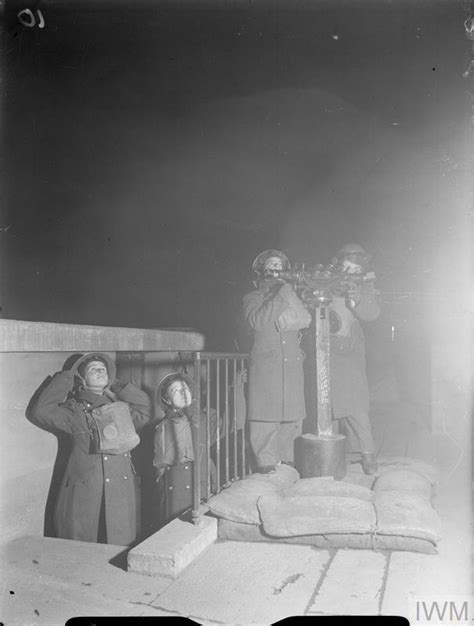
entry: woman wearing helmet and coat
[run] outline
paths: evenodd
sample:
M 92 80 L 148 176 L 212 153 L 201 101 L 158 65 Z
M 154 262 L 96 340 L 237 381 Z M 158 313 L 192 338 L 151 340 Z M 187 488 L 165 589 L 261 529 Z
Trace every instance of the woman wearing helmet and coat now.
M 251 446 L 256 460 L 257 471 L 261 473 L 273 473 L 280 462 L 294 464 L 294 441 L 301 433 L 302 421 L 305 417 L 303 366 L 304 355 L 300 348 L 300 330 L 309 326 L 312 318 L 297 296 L 291 284 L 278 277 L 279 271 L 289 269 L 289 261 L 285 254 L 277 250 L 266 250 L 257 256 L 251 268 L 259 275 L 254 284 L 256 289 L 243 297 L 243 316 L 253 332 L 253 345 L 250 356 L 249 375 L 249 433 Z
M 358 277 L 358 281 L 353 281 L 353 286 L 348 292 L 334 295 L 330 308 L 330 326 L 331 332 L 330 345 L 331 400 L 334 420 L 339 420 L 347 439 L 349 451 L 361 454 L 362 467 L 366 474 L 374 474 L 378 468 L 374 453 L 374 445 L 369 417 L 369 394 L 366 373 L 365 338 L 360 321 L 369 322 L 377 319 L 380 313 L 380 308 L 376 298 L 375 274 L 366 271 L 370 257 L 359 244 L 347 244 L 341 248 L 332 262 L 346 275 L 350 282 L 351 277 Z
M 78 359 L 70 370 L 56 373 L 34 402 L 29 412 L 29 416 L 32 422 L 48 430 L 66 433 L 71 440 L 71 451 L 60 487 L 54 513 L 55 535 L 60 538 L 128 546 L 135 540 L 138 532 L 137 486 L 130 451 L 140 441 L 134 429 L 139 429 L 149 421 L 151 413 L 151 403 L 148 395 L 130 383 L 123 384 L 116 380 L 116 367 L 111 358 L 103 353 L 89 353 Z M 117 419 L 125 428 L 112 421 L 115 409 L 120 414 Z M 109 442 L 115 441 L 118 448 L 106 442 L 109 436 Z M 99 416 L 108 414 L 105 423 Z M 100 423 L 107 424 L 101 430 Z M 108 446 L 109 452 L 103 452 Z
M 161 379 L 156 392 L 156 400 L 165 413 L 155 429 L 153 463 L 157 485 L 157 496 L 155 504 L 156 514 L 156 522 L 161 526 L 189 509 L 193 504 L 193 488 L 194 454 L 192 422 L 198 415 L 200 420 L 199 436 L 200 484 L 202 497 L 207 487 L 206 443 L 207 431 L 207 422 L 209 418 L 209 446 L 213 445 L 217 438 L 217 412 L 212 409 L 208 416 L 198 408 L 192 397 L 193 381 L 187 374 L 180 372 L 172 372 Z M 214 462 L 210 459 L 209 471 L 210 475 L 210 489 L 214 490 L 216 486 L 216 470 Z

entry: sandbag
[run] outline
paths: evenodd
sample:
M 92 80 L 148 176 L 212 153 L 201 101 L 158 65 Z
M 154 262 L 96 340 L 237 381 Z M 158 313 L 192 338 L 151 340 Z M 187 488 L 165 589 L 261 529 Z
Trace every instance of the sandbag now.
M 393 469 L 385 472 L 377 478 L 372 489 L 375 494 L 385 491 L 406 491 L 418 494 L 429 500 L 431 498 L 432 488 L 430 481 L 424 476 L 416 472 L 409 469 Z
M 218 539 L 225 540 L 255 542 L 267 542 L 286 543 L 310 545 L 322 549 L 363 549 L 409 551 L 427 554 L 438 554 L 435 545 L 430 541 L 418 538 L 371 534 L 348 534 L 304 535 L 288 537 L 274 537 L 265 533 L 262 526 L 238 523 L 221 518 L 218 522 Z
M 263 474 L 257 473 L 251 474 L 242 480 L 257 481 L 262 481 L 273 484 L 279 488 L 283 488 L 288 487 L 300 479 L 300 474 L 294 467 L 284 464 L 280 464 L 276 466 L 276 472 L 272 474 Z
M 396 469 L 400 470 L 405 469 L 416 472 L 427 478 L 432 485 L 435 485 L 439 480 L 439 472 L 434 466 L 424 461 L 417 459 L 413 459 L 406 457 L 379 457 L 378 460 L 379 468 L 377 473 L 380 477 L 384 473 Z
M 212 496 L 206 503 L 206 506 L 211 513 L 218 517 L 222 517 L 232 521 L 248 524 L 260 524 L 260 517 L 257 505 L 257 499 L 263 495 L 273 495 L 278 493 L 278 486 L 270 481 L 251 479 L 249 477 L 236 482 L 216 495 Z
M 360 463 L 349 463 L 347 467 L 346 475 L 342 478 L 341 482 L 358 485 L 371 489 L 376 478 L 376 475 L 366 475 L 364 472 Z
M 329 477 L 318 477 L 304 478 L 297 481 L 287 488 L 281 491 L 281 495 L 286 497 L 297 496 L 326 496 L 353 497 L 370 502 L 373 500 L 374 494 L 372 490 L 366 487 L 345 482 L 337 481 L 331 476 Z
M 292 536 L 310 534 L 343 533 L 370 533 L 374 531 L 376 522 L 375 513 L 372 503 L 355 498 L 328 496 L 306 496 L 286 497 L 276 494 L 260 497 L 257 501 L 257 506 L 260 512 L 263 528 L 266 533 L 273 536 Z
M 296 469 L 285 464 L 277 465 L 275 474 L 264 474 L 254 473 L 236 482 L 216 495 L 212 496 L 205 504 L 209 511 L 218 517 L 222 517 L 229 520 L 250 524 L 260 524 L 260 517 L 257 505 L 257 499 L 263 495 L 272 495 L 289 486 L 299 479 L 299 474 Z
M 404 550 L 436 555 L 436 543 L 441 535 L 441 525 L 438 515 L 431 506 L 428 496 L 435 474 L 422 465 L 423 474 L 414 469 L 410 459 L 401 458 L 402 463 L 392 459 L 383 466 L 381 474 L 373 478 L 375 482 L 373 492 L 358 482 L 336 481 L 331 476 L 300 479 L 295 469 L 285 465 L 278 466 L 275 474 L 266 475 L 254 474 L 233 484 L 219 494 L 211 498 L 207 504 L 210 511 L 219 518 L 219 538 L 244 541 L 278 541 L 286 543 L 300 543 L 322 548 L 348 548 L 382 550 Z
M 416 537 L 429 540 L 435 543 L 441 538 L 441 523 L 438 515 L 424 496 L 413 492 L 390 490 L 376 493 L 374 500 L 374 505 L 377 517 L 377 533 L 383 535 L 395 535 L 407 537 Z

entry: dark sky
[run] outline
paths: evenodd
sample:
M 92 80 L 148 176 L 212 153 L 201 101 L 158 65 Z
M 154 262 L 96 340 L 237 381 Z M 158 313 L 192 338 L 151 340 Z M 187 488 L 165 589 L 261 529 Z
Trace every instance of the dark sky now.
M 455 0 L 406 1 L 230 0 L 121 1 L 15 2 L 6 2 L 3 30 L 4 62 L 3 116 L 4 176 L 2 211 L 2 310 L 5 318 L 140 327 L 193 327 L 206 333 L 211 348 L 234 349 L 235 319 L 242 295 L 250 286 L 250 263 L 260 250 L 275 246 L 285 250 L 294 261 L 326 262 L 344 242 L 357 240 L 372 251 L 383 290 L 424 290 L 423 277 L 439 238 L 453 225 L 448 200 L 465 181 L 469 127 L 469 80 L 461 77 L 469 61 L 470 45 L 464 34 L 467 3 Z M 37 6 L 46 20 L 44 29 L 23 27 L 15 16 L 20 9 Z M 392 315 L 408 316 L 390 304 Z

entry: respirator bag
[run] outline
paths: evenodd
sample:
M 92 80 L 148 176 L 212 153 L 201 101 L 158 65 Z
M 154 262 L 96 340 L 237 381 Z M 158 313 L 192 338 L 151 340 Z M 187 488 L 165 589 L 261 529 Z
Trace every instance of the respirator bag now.
M 101 454 L 122 454 L 131 450 L 139 444 L 140 439 L 135 429 L 128 404 L 121 401 L 110 403 L 94 408 L 88 412 L 95 426 L 96 433 L 95 452 Z

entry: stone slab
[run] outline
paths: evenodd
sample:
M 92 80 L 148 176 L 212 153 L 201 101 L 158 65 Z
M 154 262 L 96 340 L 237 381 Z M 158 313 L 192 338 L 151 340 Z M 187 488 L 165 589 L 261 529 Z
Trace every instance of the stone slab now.
M 15 571 L 2 576 L 2 581 L 5 585 L 1 602 L 1 610 L 2 622 L 9 626 L 64 626 L 69 619 L 74 617 L 157 616 L 172 616 L 170 613 L 154 609 L 147 604 L 135 604 L 125 599 L 110 598 L 90 588 L 82 587 L 70 582 L 64 582 L 56 577 L 43 575 L 39 578 L 30 573 Z
M 312 604 L 308 608 L 308 615 L 378 615 L 388 558 L 386 553 L 368 551 L 364 550 L 338 550 L 327 571 L 325 576 Z
M 217 540 L 217 519 L 203 515 L 197 525 L 179 519 L 175 519 L 129 551 L 127 559 L 128 571 L 149 576 L 158 576 L 173 579 L 177 578 L 182 571 Z
M 182 574 L 178 582 L 167 588 L 153 604 L 161 610 L 178 612 L 200 623 L 208 621 L 237 625 L 271 624 L 287 617 L 303 615 L 330 555 L 328 551 L 315 549 L 309 546 L 226 541 L 213 545 Z
M 409 607 L 410 599 L 429 596 L 438 598 L 442 600 L 448 597 L 472 594 L 472 577 L 471 550 L 472 540 L 467 536 L 463 542 L 460 533 L 456 527 L 452 539 L 444 539 L 438 543 L 439 554 L 434 555 L 394 552 L 391 558 L 382 609 L 384 614 L 396 614 L 409 618 Z
M 148 579 L 136 574 L 127 573 L 125 569 L 126 561 L 124 547 L 40 537 L 26 536 L 15 540 L 2 547 L 0 558 L 3 589 L 0 611 L 3 624 L 23 626 L 27 624 L 64 625 L 69 618 L 82 616 L 149 615 L 157 616 L 170 614 L 156 609 L 150 605 L 171 582 L 164 579 Z
M 10 320 L 0 320 L 0 348 L 2 352 L 29 352 L 122 351 L 184 351 L 202 350 L 204 346 L 204 336 L 194 330 L 168 329 L 147 329 L 120 327 L 105 327 L 101 326 Z
M 472 593 L 471 582 L 471 567 L 470 558 L 466 558 L 464 566 L 458 558 L 456 562 L 452 555 L 448 558 L 444 558 L 440 555 L 429 555 L 395 552 L 392 555 L 382 609 L 383 615 L 395 614 L 410 618 L 410 601 L 419 598 L 432 597 L 437 598 L 441 601 L 462 595 L 468 595 Z

